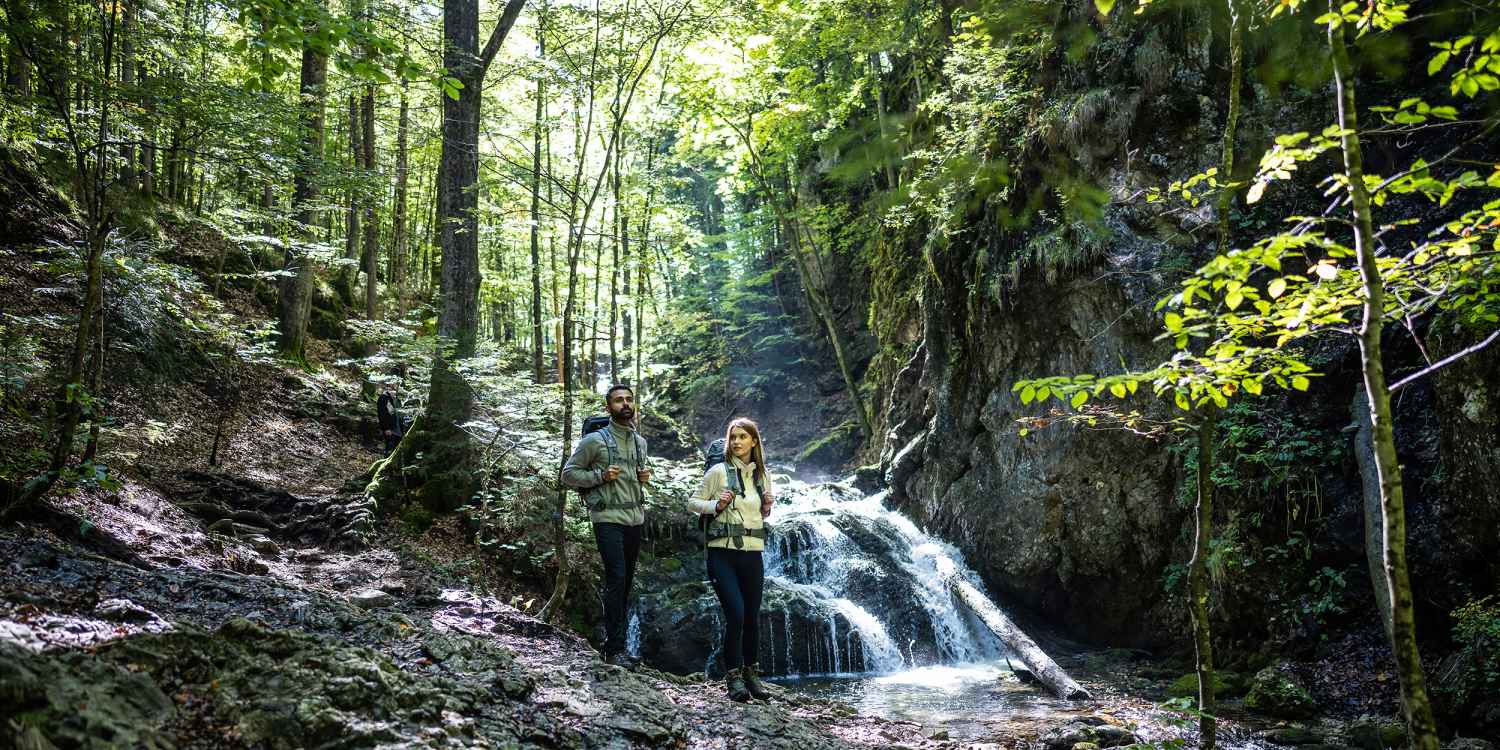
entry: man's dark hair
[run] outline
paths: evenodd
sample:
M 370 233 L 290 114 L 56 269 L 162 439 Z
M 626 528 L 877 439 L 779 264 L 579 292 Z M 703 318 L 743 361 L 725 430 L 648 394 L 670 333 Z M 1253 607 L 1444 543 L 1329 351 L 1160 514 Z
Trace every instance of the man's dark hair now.
M 630 385 L 622 383 L 613 384 L 606 392 L 604 399 L 607 402 L 611 399 L 614 392 L 621 390 L 629 391 L 633 396 L 634 394 L 633 388 Z

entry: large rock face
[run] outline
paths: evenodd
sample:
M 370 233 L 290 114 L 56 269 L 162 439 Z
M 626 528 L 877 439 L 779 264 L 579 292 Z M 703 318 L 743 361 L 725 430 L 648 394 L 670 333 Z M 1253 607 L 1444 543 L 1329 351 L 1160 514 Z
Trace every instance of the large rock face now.
M 950 330 L 941 289 L 930 285 L 925 347 L 910 366 L 921 374 L 904 373 L 893 392 L 886 460 L 894 498 L 917 519 L 960 547 L 995 591 L 1038 612 L 1054 623 L 1089 640 L 1144 644 L 1153 639 L 1153 623 L 1145 616 L 1162 598 L 1161 576 L 1186 513 L 1174 500 L 1179 480 L 1176 461 L 1158 442 L 1120 431 L 1091 431 L 1059 423 L 1022 435 L 1017 419 L 1038 415 L 1036 405 L 1023 405 L 1010 386 L 1015 380 L 1042 375 L 1117 371 L 1121 357 L 1136 366 L 1162 355 L 1141 315 L 1131 315 L 1134 289 L 1082 279 L 1056 284 L 1030 283 L 1009 310 L 985 316 L 978 337 L 959 337 Z M 1138 271 L 1151 260 L 1145 250 L 1114 256 L 1105 261 L 1119 271 Z

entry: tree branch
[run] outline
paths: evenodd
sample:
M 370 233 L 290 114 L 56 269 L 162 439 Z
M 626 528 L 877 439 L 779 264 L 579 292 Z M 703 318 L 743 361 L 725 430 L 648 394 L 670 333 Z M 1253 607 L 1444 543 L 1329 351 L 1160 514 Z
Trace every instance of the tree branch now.
M 525 4 L 526 0 L 509 0 L 479 57 L 476 75 L 476 80 L 482 81 L 488 68 L 497 54 L 501 45 L 513 26 Z
M 1487 347 L 1500 339 L 1500 328 L 1483 340 L 1473 345 L 1451 355 L 1390 385 L 1388 389 L 1390 393 L 1394 393 L 1409 384 L 1465 357 L 1475 353 Z

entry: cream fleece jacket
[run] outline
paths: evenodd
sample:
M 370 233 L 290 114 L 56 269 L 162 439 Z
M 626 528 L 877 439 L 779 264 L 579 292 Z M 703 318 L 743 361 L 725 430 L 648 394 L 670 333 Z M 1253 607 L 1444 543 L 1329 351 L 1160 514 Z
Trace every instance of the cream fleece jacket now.
M 739 496 L 721 513 L 716 517 L 716 521 L 741 524 L 747 528 L 764 528 L 764 520 L 760 512 L 761 498 L 753 480 L 755 464 L 743 462 L 736 458 L 730 458 L 731 462 L 741 470 L 743 494 Z M 704 476 L 695 495 L 687 501 L 688 508 L 696 514 L 714 514 L 718 498 L 721 492 L 728 488 L 725 471 L 727 465 L 720 463 L 711 468 Z M 743 548 L 735 548 L 732 537 L 711 540 L 707 546 L 748 551 L 764 551 L 764 542 L 760 538 L 743 537 Z M 766 481 L 768 493 L 775 497 L 768 474 Z

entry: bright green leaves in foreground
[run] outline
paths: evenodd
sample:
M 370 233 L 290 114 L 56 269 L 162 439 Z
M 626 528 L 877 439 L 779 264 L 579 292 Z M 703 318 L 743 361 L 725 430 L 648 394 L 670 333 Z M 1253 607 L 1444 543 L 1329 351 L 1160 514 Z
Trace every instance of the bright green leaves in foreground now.
M 1347 174 L 1333 172 L 1321 181 L 1331 205 L 1316 216 L 1286 216 L 1287 229 L 1209 260 L 1181 282 L 1181 288 L 1156 304 L 1163 315 L 1159 340 L 1170 341 L 1176 353 L 1155 367 L 1109 375 L 1054 376 L 1020 381 L 1012 387 L 1024 405 L 1057 399 L 1075 410 L 1074 418 L 1092 424 L 1107 414 L 1136 430 L 1142 418 L 1089 405 L 1092 400 L 1130 398 L 1143 385 L 1183 410 L 1225 405 L 1236 393 L 1261 394 L 1267 386 L 1307 392 L 1317 376 L 1298 342 L 1327 333 L 1358 333 L 1365 296 L 1354 249 L 1346 245 L 1347 229 L 1337 217 L 1350 203 Z M 1493 331 L 1500 317 L 1500 162 L 1481 169 L 1473 160 L 1457 160 L 1463 141 L 1440 158 L 1417 160 L 1392 176 L 1366 175 L 1365 186 L 1376 209 L 1400 206 L 1408 215 L 1377 223 L 1376 265 L 1386 290 L 1383 316 L 1411 330 L 1441 322 L 1453 330 Z M 1474 49 L 1479 33 L 1434 45 L 1439 51 L 1427 64 L 1430 75 L 1452 69 L 1450 91 L 1471 98 L 1500 88 L 1500 30 L 1493 30 Z M 1246 193 L 1246 203 L 1262 201 L 1276 183 L 1291 180 L 1306 165 L 1340 148 L 1346 132 L 1335 124 L 1318 133 L 1299 132 L 1279 136 L 1262 157 Z M 1492 113 L 1486 121 L 1462 122 L 1459 107 L 1410 97 L 1396 105 L 1369 108 L 1382 119 L 1381 132 L 1401 132 L 1403 128 L 1470 125 L 1483 136 L 1499 126 Z M 1316 19 L 1320 25 L 1354 24 L 1361 31 L 1390 29 L 1405 19 L 1405 4 L 1361 1 Z M 1225 186 L 1214 169 L 1148 192 L 1149 201 L 1180 200 L 1193 207 Z M 1272 14 L 1297 9 L 1302 0 L 1282 0 Z M 1047 421 L 1028 419 L 1023 426 Z

